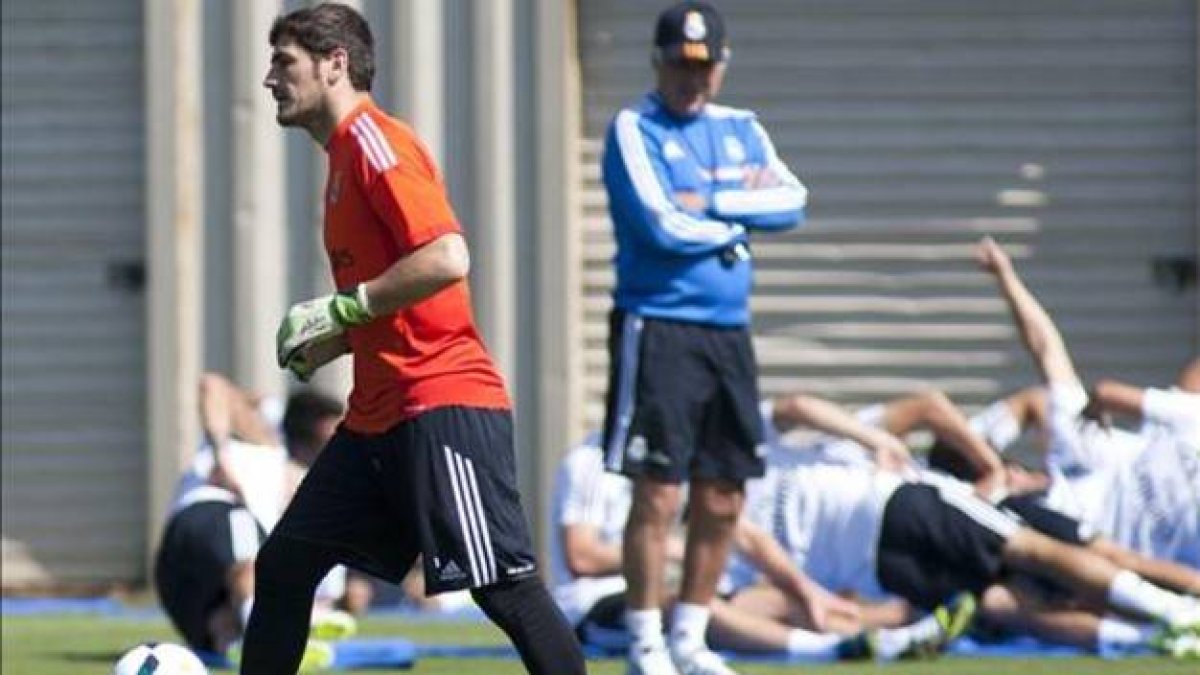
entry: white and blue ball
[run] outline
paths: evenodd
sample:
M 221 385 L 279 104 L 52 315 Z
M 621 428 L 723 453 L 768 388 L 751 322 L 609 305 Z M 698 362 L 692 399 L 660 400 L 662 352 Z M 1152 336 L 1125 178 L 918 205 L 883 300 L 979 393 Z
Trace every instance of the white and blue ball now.
M 198 657 L 190 650 L 179 645 L 168 643 L 146 643 L 135 647 L 124 654 L 114 667 L 111 675 L 208 675 L 208 671 Z

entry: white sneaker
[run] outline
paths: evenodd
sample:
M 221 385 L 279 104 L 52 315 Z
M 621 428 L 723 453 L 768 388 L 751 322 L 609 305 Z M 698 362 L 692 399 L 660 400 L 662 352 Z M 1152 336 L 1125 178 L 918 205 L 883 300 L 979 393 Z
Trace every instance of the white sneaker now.
M 728 667 L 722 658 L 714 652 L 703 647 L 684 654 L 680 654 L 672 650 L 672 659 L 680 675 L 738 675 L 735 671 Z
M 627 675 L 681 675 L 676 669 L 665 647 L 631 647 L 629 653 Z

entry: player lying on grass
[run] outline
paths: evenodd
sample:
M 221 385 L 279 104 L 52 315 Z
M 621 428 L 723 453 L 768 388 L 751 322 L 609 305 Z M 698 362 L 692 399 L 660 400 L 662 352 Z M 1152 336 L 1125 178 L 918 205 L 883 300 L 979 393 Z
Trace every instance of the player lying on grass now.
M 772 447 L 773 468 L 764 480 L 753 485 L 749 520 L 770 533 L 798 567 L 824 586 L 871 598 L 889 592 L 902 596 L 916 606 L 928 608 L 964 589 L 979 594 L 1016 572 L 1056 582 L 1096 606 L 1111 607 L 1164 624 L 1174 635 L 1194 632 L 1200 608 L 1196 601 L 1156 587 L 1090 550 L 1061 543 L 1035 531 L 977 498 L 970 484 L 920 474 L 927 484 L 863 464 L 863 447 L 901 456 L 903 444 L 885 431 L 867 425 L 831 403 L 801 396 L 777 404 L 773 427 L 787 429 L 790 423 L 805 423 L 861 441 L 862 446 L 821 439 L 799 448 Z M 756 578 L 753 570 L 734 565 L 727 576 L 727 587 L 745 586 Z M 870 415 L 878 420 L 898 416 L 884 407 Z
M 748 589 L 738 597 L 714 600 L 708 633 L 717 648 L 779 653 L 820 660 L 874 657 L 889 659 L 903 655 L 928 654 L 942 646 L 967 623 L 970 605 L 955 606 L 955 612 L 941 610 L 929 619 L 910 625 L 864 633 L 868 627 L 898 625 L 905 620 L 904 612 L 862 612 L 857 605 L 837 597 L 808 579 L 774 548 L 763 544 L 770 537 L 744 526 L 736 539 L 748 559 L 754 560 L 801 608 L 790 625 L 764 618 L 769 608 L 746 603 L 756 594 Z M 553 505 L 552 569 L 555 598 L 583 642 L 612 649 L 623 649 L 630 641 L 624 623 L 626 581 L 621 574 L 621 539 L 631 500 L 629 479 L 605 471 L 597 434 L 566 454 L 556 477 Z M 666 547 L 676 563 L 682 556 L 682 543 L 673 538 Z
M 285 408 L 276 398 L 258 396 L 239 388 L 223 376 L 210 373 L 202 377 L 200 387 L 200 413 L 205 442 L 181 478 L 156 558 L 155 582 L 158 596 L 173 624 L 193 649 L 225 654 L 240 638 L 253 601 L 255 555 L 266 534 L 275 524 L 305 471 L 342 416 L 340 403 L 308 391 L 291 395 Z M 365 578 L 347 579 L 345 568 L 335 569 L 322 583 L 313 623 L 314 637 L 342 637 L 354 631 L 354 619 L 344 611 L 335 611 L 335 605 L 359 614 L 367 609 L 371 590 Z M 326 659 L 329 647 L 316 640 L 309 643 L 309 661 Z
M 1007 254 L 993 241 L 985 238 L 979 245 L 978 257 L 983 268 L 994 275 L 1024 342 L 1045 383 L 1045 396 L 1024 392 L 992 407 L 976 421 L 984 432 L 994 437 L 996 448 L 1003 449 L 1018 435 L 1022 425 L 1037 420 L 1045 431 L 1047 474 L 1039 488 L 1046 490 L 1045 504 L 1083 521 L 1119 544 L 1145 555 L 1200 568 L 1200 392 L 1200 359 L 1193 360 L 1182 372 L 1177 389 L 1139 388 L 1109 380 L 1100 382 L 1089 397 L 1078 375 L 1064 341 L 1049 314 L 1024 285 Z M 1137 433 L 1123 431 L 1107 423 L 1113 413 L 1134 418 L 1143 425 Z M 1016 485 L 1022 476 L 1013 477 L 1013 489 L 1029 490 L 1029 484 Z

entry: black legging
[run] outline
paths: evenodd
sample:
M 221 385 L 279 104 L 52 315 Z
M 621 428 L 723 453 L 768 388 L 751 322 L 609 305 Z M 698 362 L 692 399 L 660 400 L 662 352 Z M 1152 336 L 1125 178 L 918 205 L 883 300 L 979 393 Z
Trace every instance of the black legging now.
M 336 563 L 336 555 L 325 547 L 283 536 L 269 537 L 257 557 L 254 607 L 244 636 L 241 671 L 242 675 L 294 675 L 302 658 L 308 633 L 314 592 L 320 581 Z M 553 601 L 540 579 L 532 577 L 472 590 L 472 596 L 488 617 L 506 633 L 518 651 L 528 671 L 534 675 L 581 675 L 587 672 L 581 648 L 570 626 Z

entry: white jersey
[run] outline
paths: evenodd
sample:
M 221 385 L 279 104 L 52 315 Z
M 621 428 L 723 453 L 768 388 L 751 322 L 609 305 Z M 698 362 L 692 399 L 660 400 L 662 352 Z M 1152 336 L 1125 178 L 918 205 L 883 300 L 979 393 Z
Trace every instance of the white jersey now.
M 244 488 L 247 508 L 264 529 L 270 531 L 282 514 L 287 480 L 288 454 L 282 446 L 262 446 L 232 440 L 226 453 L 229 467 Z M 206 445 L 196 453 L 191 464 L 179 480 L 171 510 L 172 515 L 192 504 L 208 501 L 236 503 L 235 495 L 224 489 L 208 483 L 214 464 L 214 451 Z
M 818 453 L 806 462 L 793 450 L 789 455 L 790 467 L 768 466 L 766 476 L 748 482 L 744 518 L 774 535 L 796 566 L 821 585 L 837 591 L 850 590 L 869 598 L 884 597 L 876 572 L 877 551 L 885 506 L 902 479 L 897 475 L 858 466 L 826 463 Z M 759 574 L 749 560 L 738 554 L 732 557 L 721 583 L 722 591 L 728 593 L 756 582 Z
M 1146 421 L 1139 433 L 1104 428 L 1079 416 L 1087 403 L 1087 395 L 1079 384 L 1055 384 L 1049 388 L 1050 428 L 1047 468 L 1051 481 L 1044 505 L 1076 518 L 1111 539 L 1142 554 L 1200 567 L 1200 396 L 1184 392 L 1149 389 L 1145 391 L 1143 415 Z
M 626 477 L 606 471 L 599 435 L 593 434 L 582 444 L 569 451 L 562 461 L 556 476 L 551 517 L 551 573 L 554 598 L 572 625 L 577 625 L 597 601 L 609 595 L 624 592 L 626 585 L 623 575 L 617 574 L 600 577 L 575 577 L 567 566 L 562 528 L 571 525 L 590 525 L 597 529 L 601 542 L 620 545 L 632 500 L 632 483 Z

